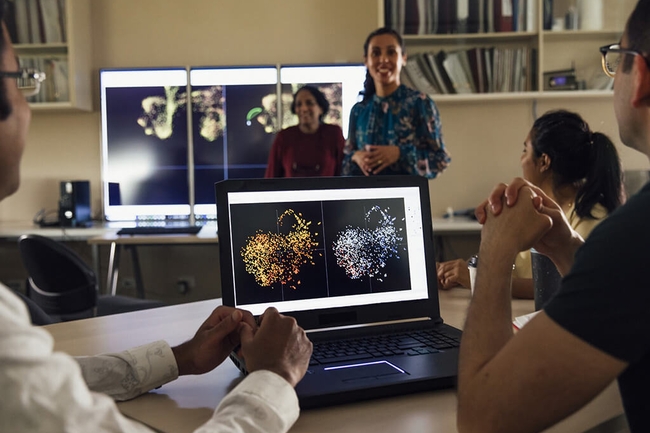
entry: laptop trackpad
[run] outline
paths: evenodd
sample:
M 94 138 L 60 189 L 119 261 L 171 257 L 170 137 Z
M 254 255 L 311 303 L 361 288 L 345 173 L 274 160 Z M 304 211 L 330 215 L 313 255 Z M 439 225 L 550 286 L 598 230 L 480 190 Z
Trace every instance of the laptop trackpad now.
M 387 361 L 383 360 L 381 361 L 377 361 L 361 363 L 350 364 L 339 366 L 324 368 L 331 376 L 341 381 L 347 382 L 351 381 L 360 380 L 377 379 L 386 376 L 396 374 L 408 374 L 408 373 Z

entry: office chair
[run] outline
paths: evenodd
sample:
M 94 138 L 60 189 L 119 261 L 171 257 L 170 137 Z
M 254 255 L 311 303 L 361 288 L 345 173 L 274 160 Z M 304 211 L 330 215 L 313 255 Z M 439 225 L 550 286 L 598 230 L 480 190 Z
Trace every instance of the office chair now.
M 30 318 L 32 324 L 38 326 L 47 325 L 52 324 L 57 322 L 51 317 L 38 305 L 32 300 L 22 293 L 14 290 L 13 293 L 21 299 L 25 304 L 28 310 Z
M 94 271 L 79 257 L 77 253 L 62 243 L 40 235 L 29 234 L 21 236 L 18 241 L 18 245 L 21 257 L 28 274 L 25 294 L 55 320 L 66 321 L 159 307 L 166 305 L 159 301 L 139 299 L 123 296 L 98 295 L 98 280 Z

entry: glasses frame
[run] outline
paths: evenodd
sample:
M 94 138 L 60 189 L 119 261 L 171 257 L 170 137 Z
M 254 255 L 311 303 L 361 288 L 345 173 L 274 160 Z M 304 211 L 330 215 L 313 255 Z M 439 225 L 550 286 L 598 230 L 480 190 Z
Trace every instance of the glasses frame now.
M 629 54 L 630 55 L 641 56 L 650 68 L 650 61 L 644 53 L 634 50 L 621 48 L 620 43 L 616 43 L 600 47 L 599 50 L 602 56 L 601 63 L 603 70 L 608 77 L 614 78 L 616 74 L 616 71 L 610 71 L 607 66 L 606 56 L 609 53 Z
M 20 86 L 20 81 L 18 81 L 18 89 L 22 92 L 25 97 L 33 96 L 39 93 L 41 84 L 46 78 L 46 74 L 39 70 L 32 68 L 22 68 L 17 71 L 0 71 L 0 78 L 14 78 L 18 80 L 25 80 L 29 79 L 34 80 L 35 85 L 27 87 Z

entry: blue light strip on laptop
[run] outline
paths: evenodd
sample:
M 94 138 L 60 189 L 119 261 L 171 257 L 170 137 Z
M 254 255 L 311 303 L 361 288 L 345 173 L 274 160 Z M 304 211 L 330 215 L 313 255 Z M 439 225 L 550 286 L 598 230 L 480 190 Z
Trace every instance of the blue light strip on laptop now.
M 378 361 L 362 363 L 357 364 L 343 365 L 331 367 L 327 367 L 323 369 L 325 371 L 342 369 L 359 367 L 372 365 L 383 364 L 387 364 L 402 373 L 406 374 L 406 372 L 393 364 L 385 360 L 381 360 L 383 361 Z

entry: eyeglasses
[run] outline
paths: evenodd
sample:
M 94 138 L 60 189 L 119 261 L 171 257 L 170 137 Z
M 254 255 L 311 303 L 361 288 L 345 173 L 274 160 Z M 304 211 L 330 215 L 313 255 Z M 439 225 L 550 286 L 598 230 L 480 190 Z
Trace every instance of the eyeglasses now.
M 39 93 L 41 84 L 46 78 L 46 74 L 38 70 L 31 68 L 23 68 L 18 71 L 14 72 L 0 71 L 0 77 L 13 78 L 17 79 L 18 90 L 26 97 L 33 96 Z
M 602 66 L 606 75 L 612 78 L 614 77 L 619 64 L 624 54 L 634 55 L 642 57 L 650 68 L 650 62 L 643 53 L 628 49 L 621 48 L 620 43 L 600 47 L 599 50 L 602 55 Z

